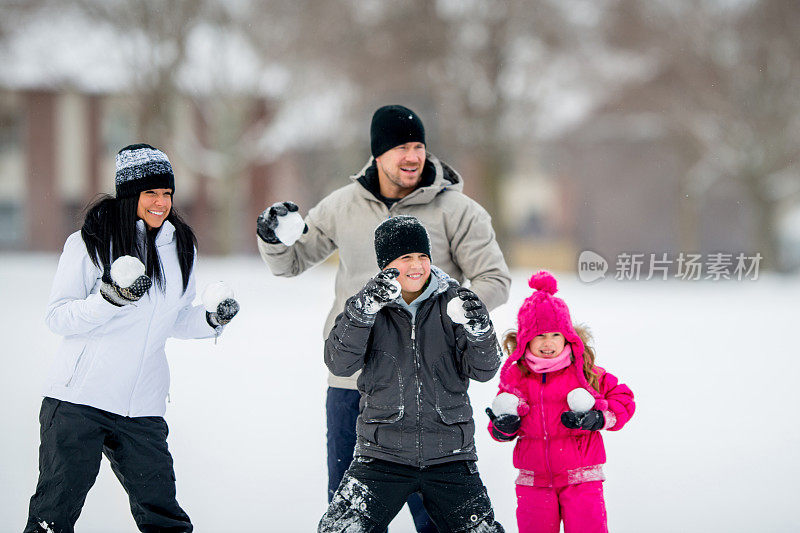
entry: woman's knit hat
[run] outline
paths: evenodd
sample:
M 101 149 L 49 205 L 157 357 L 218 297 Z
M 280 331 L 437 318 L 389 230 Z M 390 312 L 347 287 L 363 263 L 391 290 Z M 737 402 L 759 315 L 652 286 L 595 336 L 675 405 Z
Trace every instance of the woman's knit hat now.
M 121 149 L 116 157 L 116 197 L 120 198 L 136 196 L 142 191 L 160 188 L 170 188 L 174 193 L 174 174 L 169 160 L 165 153 L 147 144 L 140 143 L 127 146 Z
M 573 327 L 568 307 L 563 300 L 554 296 L 558 289 L 556 280 L 548 271 L 540 271 L 529 279 L 529 286 L 536 290 L 533 294 L 524 301 L 518 313 L 518 320 L 517 343 L 515 351 L 509 356 L 509 360 L 515 361 L 523 357 L 529 342 L 538 335 L 550 332 L 559 332 L 563 334 L 566 341 L 570 343 L 573 354 L 576 359 L 583 356 L 584 348 L 583 343 Z

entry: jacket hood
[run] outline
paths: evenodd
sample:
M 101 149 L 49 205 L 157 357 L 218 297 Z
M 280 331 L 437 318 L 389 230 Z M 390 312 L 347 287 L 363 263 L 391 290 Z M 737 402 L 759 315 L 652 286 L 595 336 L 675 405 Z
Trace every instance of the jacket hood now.
M 423 185 L 398 201 L 405 205 L 423 204 L 428 203 L 438 194 L 448 189 L 463 191 L 464 184 L 463 179 L 458 172 L 432 154 L 426 152 L 426 167 L 430 166 L 433 171 L 433 181 L 428 185 Z M 359 192 L 367 198 L 376 201 L 380 201 L 373 193 L 366 188 L 360 180 L 368 178 L 368 170 L 375 165 L 374 157 L 371 157 L 360 171 L 350 177 L 351 180 L 357 183 Z

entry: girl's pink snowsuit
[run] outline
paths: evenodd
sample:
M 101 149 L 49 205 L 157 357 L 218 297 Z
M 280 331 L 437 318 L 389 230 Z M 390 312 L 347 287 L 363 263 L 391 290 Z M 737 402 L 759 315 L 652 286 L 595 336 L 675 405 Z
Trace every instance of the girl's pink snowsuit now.
M 565 532 L 587 533 L 607 531 L 601 481 L 605 479 L 602 468 L 606 457 L 601 432 L 567 428 L 561 422 L 561 414 L 569 410 L 566 395 L 575 388 L 584 388 L 595 397 L 594 409 L 602 411 L 605 417 L 605 429 L 613 431 L 621 429 L 634 414 L 635 406 L 632 391 L 614 376 L 599 367 L 599 392 L 589 385 L 583 373 L 584 345 L 574 328 L 566 304 L 554 295 L 557 291 L 556 279 L 543 270 L 532 277 L 528 285 L 537 290 L 522 304 L 518 314 L 517 347 L 505 362 L 500 375 L 500 392 L 512 393 L 520 399 L 518 410 L 521 420 L 513 456 L 513 464 L 520 472 L 516 481 L 518 502 L 517 516 L 520 533 L 559 531 L 559 521 L 564 520 Z M 524 374 L 516 362 L 523 358 L 528 344 L 535 336 L 548 332 L 561 332 L 572 349 L 573 361 L 568 367 L 553 372 Z M 493 438 L 491 421 L 488 429 Z
M 561 422 L 561 414 L 569 409 L 566 397 L 571 390 L 581 387 L 591 392 L 596 399 L 594 408 L 604 412 L 606 423 L 605 429 L 613 431 L 621 429 L 633 414 L 635 407 L 632 391 L 614 376 L 600 368 L 599 392 L 589 386 L 582 372 L 582 354 L 576 356 L 574 362 L 564 369 L 544 374 L 532 373 L 526 377 L 516 363 L 508 359 L 501 373 L 500 392 L 509 392 L 522 400 L 518 410 L 521 417 L 521 424 L 513 456 L 513 464 L 520 472 L 517 481 L 518 510 L 517 514 L 519 532 L 558 532 L 560 519 L 564 519 L 566 532 L 579 532 L 606 531 L 604 502 L 602 498 L 603 464 L 606 459 L 602 436 L 599 431 L 590 431 L 566 428 Z M 567 487 L 585 483 L 583 487 Z M 488 429 L 492 433 L 491 422 Z

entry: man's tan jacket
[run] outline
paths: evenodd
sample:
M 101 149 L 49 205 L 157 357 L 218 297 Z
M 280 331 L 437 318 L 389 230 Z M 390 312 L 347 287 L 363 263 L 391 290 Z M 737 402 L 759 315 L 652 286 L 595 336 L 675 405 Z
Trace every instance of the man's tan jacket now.
M 431 261 L 460 283 L 469 280 L 471 288 L 491 310 L 507 301 L 511 278 L 502 253 L 496 241 L 489 214 L 476 202 L 462 193 L 463 180 L 459 174 L 429 153 L 427 159 L 434 169 L 434 179 L 430 185 L 420 187 L 395 203 L 389 208 L 359 181 L 373 164 L 372 157 L 361 171 L 351 177 L 352 183 L 332 192 L 309 211 L 305 219 L 309 230 L 294 245 L 270 244 L 257 238 L 260 254 L 274 275 L 292 277 L 323 261 L 338 248 L 339 262 L 335 283 L 335 299 L 324 326 L 323 337 L 327 337 L 338 314 L 342 312 L 345 300 L 357 292 L 379 271 L 374 248 L 374 229 L 389 217 L 403 214 L 417 217 L 427 230 L 431 241 Z M 349 378 L 329 375 L 328 384 L 335 388 L 355 389 L 358 372 Z

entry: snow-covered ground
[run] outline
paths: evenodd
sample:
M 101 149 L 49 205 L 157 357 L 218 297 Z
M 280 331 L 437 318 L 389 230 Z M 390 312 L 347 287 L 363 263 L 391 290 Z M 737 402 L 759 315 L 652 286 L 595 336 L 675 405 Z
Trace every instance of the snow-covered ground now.
M 800 428 L 797 405 L 800 352 L 793 336 L 800 318 L 800 279 L 775 277 L 739 282 L 601 282 L 585 286 L 572 274 L 561 274 L 559 295 L 569 303 L 575 320 L 590 325 L 596 336 L 599 363 L 618 375 L 636 393 L 637 413 L 625 430 L 605 436 L 608 455 L 606 493 L 611 532 L 799 532 Z M 175 459 L 179 500 L 201 533 L 314 531 L 326 504 L 325 428 L 324 409 L 326 371 L 322 359 L 321 327 L 333 294 L 333 269 L 324 265 L 294 279 L 273 278 L 258 258 L 199 259 L 198 289 L 213 281 L 225 280 L 234 288 L 242 310 L 216 346 L 213 341 L 171 341 L 167 348 L 172 372 L 171 400 L 166 417 L 171 429 L 169 444 Z M 3 439 L 0 443 L 0 532 L 21 531 L 37 475 L 39 389 L 60 338 L 49 332 L 42 321 L 57 257 L 52 255 L 5 255 L 0 255 L 0 294 L 5 305 L 0 400 Z M 479 466 L 499 518 L 508 531 L 516 531 L 512 446 L 493 442 L 484 431 L 486 417 L 482 411 L 496 393 L 496 379 L 486 384 L 474 383 L 470 390 L 478 424 Z M 105 461 L 78 523 L 78 532 L 136 532 L 124 492 Z M 515 272 L 510 303 L 492 314 L 499 332 L 512 327 L 517 306 L 530 292 L 526 282 L 529 272 Z M 389 529 L 394 533 L 414 531 L 405 510 Z

